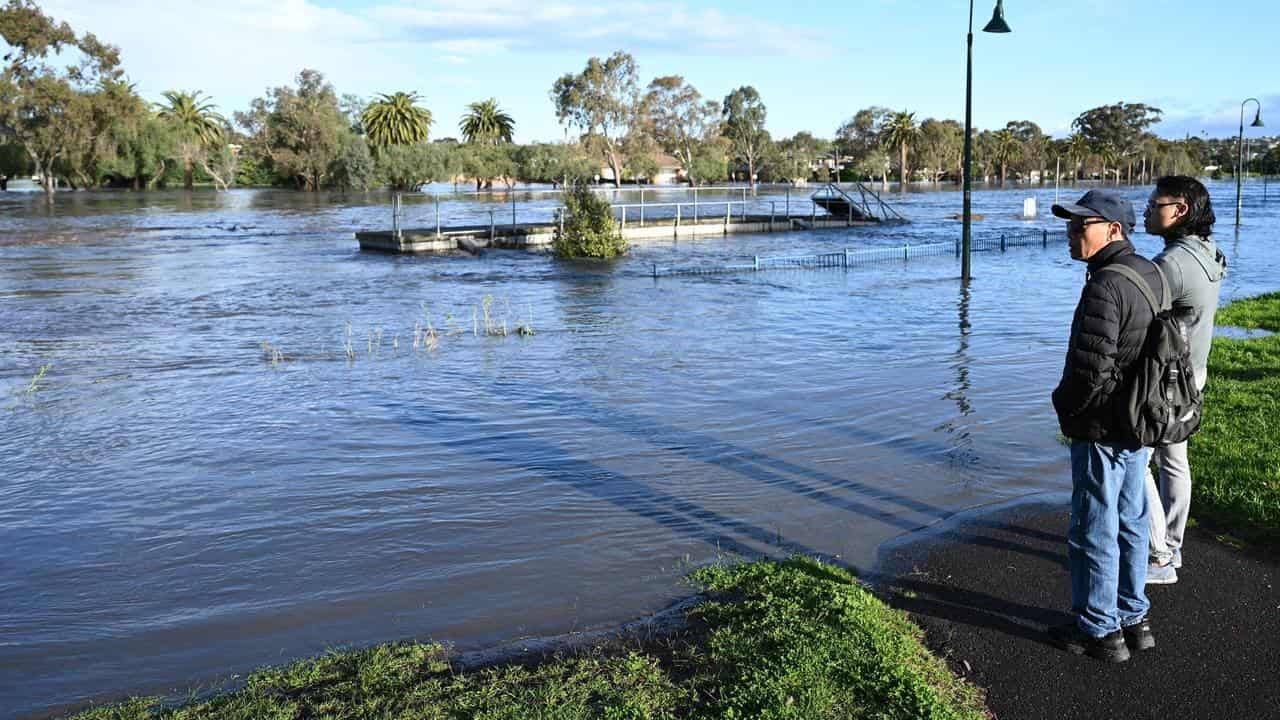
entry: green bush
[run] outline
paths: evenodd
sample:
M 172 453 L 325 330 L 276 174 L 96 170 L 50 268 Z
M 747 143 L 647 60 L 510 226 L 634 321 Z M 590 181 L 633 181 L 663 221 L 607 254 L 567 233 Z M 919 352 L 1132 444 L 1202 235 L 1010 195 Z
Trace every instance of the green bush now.
M 609 203 L 603 198 L 592 192 L 585 183 L 578 183 L 565 193 L 565 208 L 562 229 L 557 232 L 554 244 L 555 255 L 563 259 L 586 258 L 612 258 L 625 253 L 626 243 L 619 233 Z

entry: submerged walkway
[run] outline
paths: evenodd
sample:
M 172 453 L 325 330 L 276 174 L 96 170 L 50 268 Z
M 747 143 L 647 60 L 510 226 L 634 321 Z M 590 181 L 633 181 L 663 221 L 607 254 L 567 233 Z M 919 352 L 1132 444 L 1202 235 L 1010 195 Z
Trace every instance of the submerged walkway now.
M 889 588 L 891 604 L 907 611 L 925 629 L 929 646 L 948 661 L 954 671 L 986 689 L 988 706 L 999 720 L 1130 718 L 1275 718 L 1280 706 L 1280 560 L 1273 551 L 1240 551 L 1219 541 L 1212 532 L 1190 528 L 1184 549 L 1185 564 L 1175 585 L 1149 587 L 1156 647 L 1118 666 L 1070 654 L 1049 643 L 1043 628 L 1068 620 L 1069 590 L 1065 536 L 1069 515 L 1065 494 L 1060 502 L 1029 504 L 958 517 L 937 531 L 910 538 L 882 550 L 878 576 Z

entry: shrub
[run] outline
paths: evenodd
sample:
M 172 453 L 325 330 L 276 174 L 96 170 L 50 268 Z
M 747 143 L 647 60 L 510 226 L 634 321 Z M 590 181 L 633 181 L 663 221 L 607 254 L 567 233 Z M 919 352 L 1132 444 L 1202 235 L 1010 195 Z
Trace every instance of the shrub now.
M 554 246 L 556 256 L 563 259 L 584 258 L 613 258 L 626 252 L 626 243 L 619 234 L 609 203 L 603 198 L 592 192 L 585 183 L 576 183 L 564 194 L 565 205 L 562 229 L 557 231 Z

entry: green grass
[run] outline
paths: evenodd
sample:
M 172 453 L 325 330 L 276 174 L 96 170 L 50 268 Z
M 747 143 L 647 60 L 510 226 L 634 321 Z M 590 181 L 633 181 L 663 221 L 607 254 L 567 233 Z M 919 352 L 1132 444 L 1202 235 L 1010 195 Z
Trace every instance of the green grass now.
M 1209 361 L 1209 379 L 1205 393 L 1205 413 L 1202 428 L 1190 441 L 1189 452 L 1193 476 L 1193 513 L 1216 528 L 1253 543 L 1280 546 L 1280 335 L 1245 339 L 1215 338 Z M 1235 302 L 1217 311 L 1217 324 L 1280 331 L 1280 293 L 1274 293 Z
M 709 567 L 692 576 L 709 590 L 708 598 L 688 611 L 689 627 L 675 635 L 643 642 L 605 644 L 524 664 L 514 663 L 465 671 L 451 666 L 441 646 L 401 642 L 353 652 L 340 652 L 254 673 L 241 690 L 176 706 L 161 706 L 157 698 L 140 698 L 80 713 L 78 720 L 236 720 L 348 718 L 512 720 L 766 718 L 976 719 L 987 717 L 979 690 L 952 675 L 921 643 L 921 632 L 900 613 L 877 600 L 847 572 L 806 558 Z

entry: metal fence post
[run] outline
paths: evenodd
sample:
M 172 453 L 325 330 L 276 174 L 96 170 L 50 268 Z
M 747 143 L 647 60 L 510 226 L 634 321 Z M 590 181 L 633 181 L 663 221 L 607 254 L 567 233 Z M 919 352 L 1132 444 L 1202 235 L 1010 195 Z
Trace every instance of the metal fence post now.
M 847 247 L 843 249 L 842 258 L 842 267 L 847 269 L 849 264 L 849 251 Z
M 675 222 L 674 226 L 678 233 L 678 229 L 680 225 L 681 217 L 681 204 L 677 202 L 676 205 L 676 209 Z
M 559 230 L 559 234 L 563 237 L 564 233 L 565 213 L 565 208 L 562 207 L 557 210 Z
M 626 216 L 626 212 L 627 208 L 624 204 L 621 208 L 621 217 L 620 228 L 625 231 Z
M 1047 241 L 1048 233 L 1047 229 L 1042 229 L 1042 247 L 1047 249 Z
M 731 217 L 731 202 L 727 200 L 726 205 L 726 214 L 725 216 L 724 231 L 727 235 Z
M 954 241 L 955 255 L 958 259 L 960 257 L 961 247 L 961 241 L 958 239 Z
M 1004 233 L 1001 233 L 1000 238 L 1000 248 L 1001 252 L 1005 252 L 1006 248 L 1006 239 Z
M 641 228 L 644 224 L 645 207 L 644 188 L 643 185 L 640 188 L 640 215 L 639 222 Z
M 774 231 L 774 220 L 776 205 L 776 201 L 771 201 L 770 215 L 769 224 L 769 231 L 772 232 Z
M 438 240 L 441 235 L 441 226 L 440 213 L 439 198 L 438 194 L 433 194 L 435 202 L 436 237 Z
M 394 193 L 392 200 L 393 230 L 393 236 L 398 242 L 401 238 L 401 233 L 399 219 L 400 211 L 401 193 Z
M 489 210 L 491 220 L 490 227 L 490 241 L 491 245 L 495 240 L 496 236 L 495 211 L 493 209 Z
M 699 215 L 698 190 L 696 186 L 693 189 L 693 198 L 694 220 L 695 225 L 698 221 Z
M 785 189 L 786 205 L 786 214 L 789 221 L 790 218 L 790 185 L 787 185 Z
M 753 265 L 754 271 L 759 271 L 759 258 L 756 254 L 753 258 Z
M 909 259 L 908 255 L 909 249 L 909 245 L 905 244 L 904 243 L 903 252 L 904 263 Z
M 513 188 L 511 192 L 512 214 L 512 224 L 513 234 L 515 229 L 516 224 L 516 196 Z

